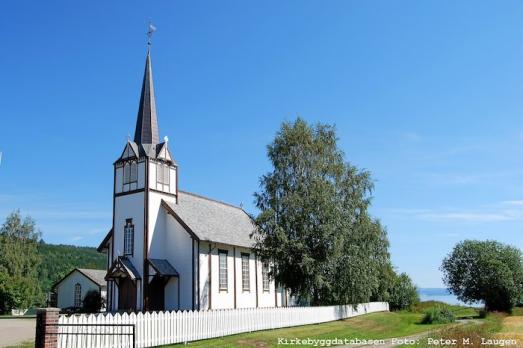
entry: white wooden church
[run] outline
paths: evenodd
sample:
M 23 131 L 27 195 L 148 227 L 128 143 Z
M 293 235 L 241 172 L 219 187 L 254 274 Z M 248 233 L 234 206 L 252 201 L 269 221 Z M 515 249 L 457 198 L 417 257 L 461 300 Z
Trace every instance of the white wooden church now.
M 128 141 L 114 166 L 113 219 L 111 229 L 97 250 L 107 253 L 107 307 L 109 311 L 135 311 L 261 307 L 286 306 L 288 299 L 286 292 L 277 287 L 268 275 L 269 265 L 261 263 L 251 249 L 254 241 L 249 237 L 254 228 L 251 218 L 239 207 L 180 190 L 177 164 L 170 150 L 168 141 L 160 142 L 152 74 L 150 49 L 148 49 L 134 137 L 134 141 Z

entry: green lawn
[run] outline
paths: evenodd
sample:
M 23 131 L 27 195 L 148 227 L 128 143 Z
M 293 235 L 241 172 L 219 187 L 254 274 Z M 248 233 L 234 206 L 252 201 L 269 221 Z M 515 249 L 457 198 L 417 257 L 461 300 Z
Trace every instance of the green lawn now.
M 278 344 L 278 338 L 285 338 L 289 339 L 296 338 L 330 339 L 334 338 L 345 339 L 383 339 L 393 337 L 400 337 L 431 330 L 445 326 L 443 325 L 426 325 L 418 324 L 423 314 L 405 311 L 404 312 L 380 313 L 374 313 L 344 320 L 320 324 L 272 330 L 261 331 L 252 333 L 241 334 L 214 339 L 194 342 L 189 343 L 190 346 L 197 347 L 276 347 Z M 295 347 L 300 347 L 300 345 L 292 345 Z
M 35 342 L 33 341 L 27 341 L 14 346 L 9 346 L 5 348 L 34 348 L 35 344 Z

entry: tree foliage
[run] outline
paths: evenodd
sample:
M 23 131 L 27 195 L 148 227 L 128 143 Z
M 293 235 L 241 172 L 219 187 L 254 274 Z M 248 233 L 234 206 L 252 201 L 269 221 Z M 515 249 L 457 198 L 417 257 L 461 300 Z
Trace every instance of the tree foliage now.
M 389 297 L 388 301 L 391 310 L 402 310 L 411 308 L 411 306 L 419 302 L 419 297 L 416 286 L 413 283 L 410 277 L 406 273 L 402 273 L 398 275 L 394 273 L 393 280 L 391 286 L 389 290 Z
M 444 281 L 451 291 L 459 300 L 469 303 L 484 301 L 486 310 L 510 311 L 513 306 L 523 299 L 523 260 L 521 251 L 516 248 L 493 241 L 478 241 L 466 240 L 456 245 L 453 250 L 443 261 L 441 269 L 444 273 Z
M 312 127 L 299 117 L 295 122 L 283 124 L 272 143 L 268 147 L 268 156 L 274 168 L 260 179 L 261 191 L 254 194 L 260 213 L 256 219 L 258 230 L 255 236 L 257 253 L 264 260 L 273 260 L 276 266 L 271 273 L 277 282 L 290 289 L 292 294 L 301 300 L 306 300 L 314 305 L 355 303 L 368 301 L 376 292 L 380 285 L 380 271 L 389 263 L 388 244 L 385 228 L 368 214 L 372 184 L 369 171 L 360 170 L 344 160 L 344 153 L 338 148 L 335 130 L 331 125 L 318 124 Z
M 89 290 L 85 296 L 82 303 L 82 312 L 87 313 L 98 313 L 103 306 L 104 305 L 104 301 L 102 297 L 100 292 L 95 290 Z
M 4 312 L 14 308 L 26 308 L 42 301 L 43 295 L 37 280 L 37 268 L 41 260 L 37 250 L 39 235 L 35 228 L 35 222 L 29 217 L 22 219 L 21 213 L 17 211 L 9 215 L 0 229 L 0 312 Z
M 58 245 L 48 244 L 41 241 L 38 246 L 38 251 L 42 258 L 42 262 L 38 270 L 38 278 L 41 288 L 45 291 L 49 291 L 55 282 L 61 279 L 73 269 L 78 268 L 105 269 L 107 260 L 105 255 L 97 252 L 96 248 L 67 245 Z

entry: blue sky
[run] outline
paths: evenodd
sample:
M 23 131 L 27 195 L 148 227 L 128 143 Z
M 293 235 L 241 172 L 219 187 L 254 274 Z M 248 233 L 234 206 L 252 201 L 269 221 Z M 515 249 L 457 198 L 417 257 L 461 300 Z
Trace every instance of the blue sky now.
M 2 37 L 0 100 L 0 150 L 4 153 L 0 169 L 0 219 L 16 208 L 36 219 L 46 242 L 96 246 L 110 227 L 112 208 L 112 165 L 134 128 L 144 63 L 146 24 L 151 17 L 158 29 L 153 42 L 153 64 L 161 137 L 168 134 L 172 151 L 180 167 L 180 188 L 244 206 L 254 213 L 252 193 L 258 189 L 258 177 L 270 169 L 265 150 L 283 120 L 293 120 L 298 114 L 309 121 L 335 124 L 348 161 L 372 172 L 376 183 L 372 211 L 388 228 L 393 262 L 400 271 L 408 272 L 420 287 L 441 286 L 438 266 L 455 243 L 466 238 L 495 239 L 523 248 L 523 3 L 516 1 L 491 2 L 463 1 L 109 1 L 94 0 L 88 2 L 7 0 L 0 5 L 0 26 Z

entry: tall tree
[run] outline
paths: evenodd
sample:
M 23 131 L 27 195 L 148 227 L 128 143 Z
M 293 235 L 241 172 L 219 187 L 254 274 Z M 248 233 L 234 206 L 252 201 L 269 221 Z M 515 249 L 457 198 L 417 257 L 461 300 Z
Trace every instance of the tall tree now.
M 523 256 L 521 251 L 517 248 L 494 241 L 480 241 L 466 240 L 456 245 L 453 250 L 443 261 L 441 268 L 444 274 L 444 281 L 452 293 L 456 295 L 459 300 L 470 303 L 482 301 L 485 305 L 486 309 L 490 311 L 510 311 L 514 305 L 523 300 Z
M 387 234 L 379 222 L 370 217 L 368 211 L 371 191 L 373 187 L 369 172 L 359 169 L 344 161 L 344 153 L 338 148 L 336 132 L 333 126 L 322 124 L 311 126 L 299 117 L 295 122 L 283 124 L 272 143 L 268 147 L 268 155 L 273 167 L 272 171 L 261 177 L 260 182 L 261 190 L 255 194 L 256 205 L 260 211 L 256 221 L 258 227 L 255 237 L 257 254 L 264 260 L 272 260 L 276 267 L 270 272 L 277 282 L 289 289 L 293 295 L 314 305 L 354 303 L 368 301 L 378 288 L 380 272 L 389 261 Z
M 39 286 L 37 278 L 37 268 L 40 263 L 40 257 L 37 250 L 38 240 L 40 235 L 35 228 L 35 222 L 29 217 L 22 219 L 19 210 L 9 215 L 0 229 L 0 311 L 4 312 L 13 308 L 25 308 L 42 301 L 42 293 Z

